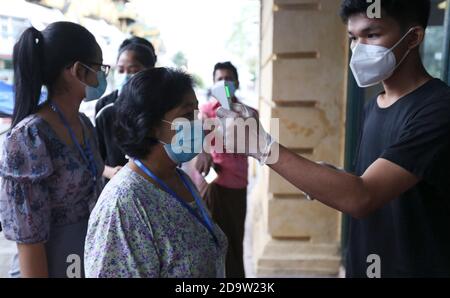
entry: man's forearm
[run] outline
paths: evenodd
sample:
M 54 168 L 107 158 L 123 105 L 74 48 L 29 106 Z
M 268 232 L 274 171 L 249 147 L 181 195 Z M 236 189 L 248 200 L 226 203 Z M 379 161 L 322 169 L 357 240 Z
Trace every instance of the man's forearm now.
M 279 159 L 277 163 L 270 165 L 271 168 L 295 186 L 317 200 L 333 208 L 356 217 L 361 217 L 365 215 L 370 205 L 370 197 L 369 192 L 366 188 L 361 177 L 338 171 L 311 161 L 299 156 L 280 145 Z

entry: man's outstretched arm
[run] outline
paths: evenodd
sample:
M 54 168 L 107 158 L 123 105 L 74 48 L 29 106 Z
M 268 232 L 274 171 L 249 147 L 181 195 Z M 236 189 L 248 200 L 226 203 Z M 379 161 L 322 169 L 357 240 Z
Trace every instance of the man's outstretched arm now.
M 321 165 L 299 156 L 280 145 L 279 150 L 279 158 L 277 162 L 269 166 L 275 171 L 295 186 L 322 203 L 356 218 L 363 218 L 397 197 L 418 183 L 420 179 L 401 167 L 385 159 L 378 159 L 369 167 L 361 177 L 335 170 L 326 166 Z

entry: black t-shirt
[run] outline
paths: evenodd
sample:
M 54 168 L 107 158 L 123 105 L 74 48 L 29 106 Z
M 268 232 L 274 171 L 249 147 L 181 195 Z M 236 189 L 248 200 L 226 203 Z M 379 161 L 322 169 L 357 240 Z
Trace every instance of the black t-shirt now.
M 111 167 L 124 166 L 128 162 L 125 155 L 117 144 L 114 137 L 114 129 L 115 113 L 114 104 L 118 96 L 118 92 L 117 90 L 112 93 L 100 99 L 97 103 L 95 109 L 95 117 L 96 129 L 99 141 L 99 145 L 100 153 L 105 162 L 106 165 Z
M 437 79 L 433 79 L 387 108 L 382 109 L 378 106 L 376 98 L 369 102 L 364 111 L 364 120 L 356 164 L 356 175 L 362 175 L 369 166 L 379 158 L 388 160 L 400 166 L 421 179 L 418 184 L 363 220 L 350 219 L 348 251 L 346 269 L 348 277 L 367 277 L 367 269 L 373 263 L 367 259 L 370 254 L 379 255 L 381 262 L 381 277 L 450 277 L 450 88 L 443 82 Z

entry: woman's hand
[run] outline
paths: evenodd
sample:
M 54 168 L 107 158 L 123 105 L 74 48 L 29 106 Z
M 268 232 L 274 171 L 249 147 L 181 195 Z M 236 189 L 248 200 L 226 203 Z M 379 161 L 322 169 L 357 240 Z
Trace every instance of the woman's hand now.
M 103 174 L 104 177 L 110 180 L 111 179 L 122 169 L 122 166 L 118 166 L 113 168 L 114 167 L 106 166 L 105 166 Z
M 211 167 L 213 164 L 213 160 L 211 155 L 205 152 L 201 152 L 197 157 L 195 167 L 198 172 L 204 176 L 208 175 L 209 172 Z

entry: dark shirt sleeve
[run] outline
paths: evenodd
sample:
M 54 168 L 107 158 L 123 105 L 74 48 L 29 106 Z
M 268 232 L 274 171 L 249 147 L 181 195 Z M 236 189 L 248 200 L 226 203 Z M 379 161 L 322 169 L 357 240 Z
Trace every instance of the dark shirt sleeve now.
M 413 117 L 409 120 L 400 136 L 399 141 L 394 144 L 384 151 L 381 157 L 394 163 L 405 169 L 419 178 L 437 186 L 440 188 L 444 187 L 448 188 L 450 181 L 449 165 L 450 145 L 450 99 L 447 94 L 443 99 L 429 103 L 417 111 Z
M 105 163 L 107 159 L 107 152 L 106 148 L 107 146 L 106 141 L 105 130 L 107 126 L 104 125 L 105 119 L 104 113 L 99 115 L 98 113 L 107 105 L 115 102 L 117 98 L 118 94 L 117 89 L 110 94 L 98 100 L 95 107 L 95 128 L 98 140 L 100 155 Z
M 98 112 L 105 106 L 109 103 L 114 101 L 115 99 L 115 94 L 114 92 L 112 93 L 107 95 L 101 98 L 96 102 L 95 109 L 95 116 L 97 116 Z
M 99 116 L 101 117 L 96 117 L 95 122 L 96 124 L 95 129 L 97 134 L 99 149 L 100 154 L 104 162 L 105 160 L 106 162 L 106 147 L 105 140 L 103 123 L 101 115 Z
M 100 99 L 96 102 L 95 109 L 95 116 L 97 116 L 98 112 L 102 109 L 105 104 L 104 105 L 105 99 L 105 97 L 104 97 Z

